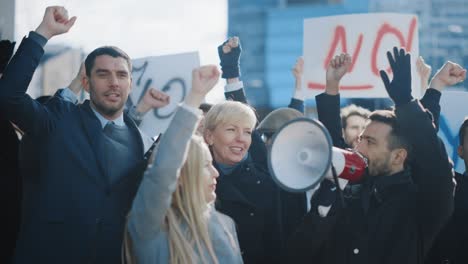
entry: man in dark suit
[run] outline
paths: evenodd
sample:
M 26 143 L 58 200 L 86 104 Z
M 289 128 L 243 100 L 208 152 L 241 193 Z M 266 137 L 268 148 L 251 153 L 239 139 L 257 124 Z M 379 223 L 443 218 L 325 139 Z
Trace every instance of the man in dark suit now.
M 90 100 L 78 105 L 55 97 L 46 104 L 41 104 L 31 98 L 26 91 L 33 74 L 44 52 L 43 47 L 51 37 L 67 32 L 74 24 L 76 17 L 69 19 L 65 8 L 53 6 L 46 9 L 43 20 L 37 29 L 24 39 L 0 80 L 0 110 L 38 143 L 41 155 L 37 157 L 40 166 L 38 172 L 24 179 L 24 189 L 22 222 L 13 263 L 120 263 L 120 252 L 124 226 L 127 214 L 147 163 L 144 157 L 145 152 L 151 145 L 151 139 L 143 135 L 123 110 L 126 101 L 131 90 L 131 64 L 129 56 L 116 47 L 101 47 L 90 53 L 86 59 L 86 76 L 83 80 L 83 85 L 90 94 Z

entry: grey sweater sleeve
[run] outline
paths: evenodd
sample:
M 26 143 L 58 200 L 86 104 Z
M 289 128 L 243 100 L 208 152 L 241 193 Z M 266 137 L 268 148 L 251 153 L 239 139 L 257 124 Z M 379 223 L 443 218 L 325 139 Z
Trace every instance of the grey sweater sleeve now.
M 176 189 L 178 176 L 187 154 L 190 140 L 195 130 L 199 116 L 195 113 L 183 107 L 179 107 L 167 130 L 162 136 L 156 157 L 146 170 L 132 206 L 129 217 L 128 229 L 135 244 L 139 241 L 153 238 L 157 235 L 161 228 L 167 211 L 170 206 L 173 193 Z

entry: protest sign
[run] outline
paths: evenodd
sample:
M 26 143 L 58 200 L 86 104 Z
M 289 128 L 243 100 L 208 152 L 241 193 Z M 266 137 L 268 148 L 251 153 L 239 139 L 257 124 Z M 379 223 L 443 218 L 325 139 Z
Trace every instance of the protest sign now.
M 127 102 L 127 108 L 138 103 L 149 88 L 154 88 L 162 91 L 170 96 L 170 104 L 162 108 L 150 110 L 145 116 L 139 127 L 149 136 L 156 136 L 165 131 L 168 126 L 179 103 L 183 101 L 188 92 L 191 88 L 191 78 L 192 70 L 200 65 L 198 52 L 191 52 L 178 54 L 153 57 L 147 57 L 132 60 L 133 67 L 132 74 L 132 91 Z
M 313 18 L 304 20 L 304 37 L 303 41 L 304 71 L 303 89 L 307 98 L 312 98 L 325 90 L 325 81 L 326 69 L 331 59 L 342 52 L 352 55 L 352 64 L 348 72 L 341 81 L 340 86 L 341 97 L 356 98 L 377 98 L 388 97 L 379 74 L 379 70 L 387 70 L 391 79 L 392 77 L 386 53 L 394 47 L 405 47 L 406 51 L 411 53 L 413 97 L 420 98 L 420 82 L 416 70 L 415 63 L 419 53 L 419 43 L 417 31 L 417 16 L 409 14 L 376 13 L 372 14 L 355 14 Z

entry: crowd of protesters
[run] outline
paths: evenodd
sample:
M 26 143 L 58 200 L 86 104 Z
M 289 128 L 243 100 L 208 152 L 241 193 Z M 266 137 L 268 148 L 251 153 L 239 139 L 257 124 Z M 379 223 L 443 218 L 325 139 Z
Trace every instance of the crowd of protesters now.
M 240 58 L 242 49 L 239 37 L 231 37 L 218 47 L 221 71 L 214 65 L 206 65 L 193 69 L 190 91 L 178 107 L 166 131 L 155 140 L 137 128 L 147 111 L 168 105 L 171 97 L 156 89 L 148 89 L 140 103 L 129 109 L 125 107 L 131 89 L 132 60 L 124 51 L 114 46 L 98 47 L 87 56 L 74 80 L 51 96 L 33 99 L 26 92 L 32 77 L 44 53 L 44 47 L 51 38 L 69 31 L 78 18 L 69 16 L 65 7 L 49 6 L 45 11 L 42 23 L 22 40 L 14 53 L 15 42 L 0 41 L 0 85 L 1 163 L 4 179 L 2 200 L 6 207 L 6 232 L 2 237 L 4 248 L 0 262 L 5 263 L 435 263 L 468 263 L 468 119 L 460 125 L 457 153 L 465 163 L 465 172 L 455 172 L 442 140 L 438 137 L 441 90 L 465 81 L 466 69 L 448 60 L 429 81 L 431 68 L 419 57 L 417 67 L 424 91 L 423 98 L 413 98 L 411 72 L 411 55 L 401 46 L 386 53 L 393 74 L 391 79 L 383 69 L 380 74 L 386 91 L 394 104 L 393 108 L 370 111 L 354 104 L 340 108 L 340 82 L 349 70 L 353 58 L 346 53 L 336 54 L 326 69 L 326 89 L 315 97 L 318 117 L 329 133 L 334 147 L 356 151 L 368 161 L 366 175 L 359 181 L 343 186 L 325 178 L 317 188 L 306 192 L 290 192 L 280 187 L 274 180 L 268 164 L 268 149 L 277 130 L 291 120 L 304 117 L 304 96 L 301 92 L 304 60 L 299 57 L 293 69 L 295 89 L 288 107 L 276 109 L 259 122 L 255 109 L 248 104 L 241 78 Z M 206 94 L 218 83 L 220 77 L 226 80 L 225 93 L 226 101 L 212 105 L 204 103 Z M 78 95 L 84 88 L 90 99 L 79 103 Z

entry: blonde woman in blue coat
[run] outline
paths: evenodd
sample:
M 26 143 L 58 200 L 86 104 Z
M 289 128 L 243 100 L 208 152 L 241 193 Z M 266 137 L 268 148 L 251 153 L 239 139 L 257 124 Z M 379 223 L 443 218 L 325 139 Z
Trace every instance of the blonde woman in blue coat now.
M 205 96 L 217 82 L 219 78 L 219 72 L 215 66 L 205 66 L 194 70 L 192 76 L 192 89 L 182 105 L 178 109 L 171 123 L 162 138 L 154 159 L 147 169 L 135 198 L 129 215 L 125 245 L 125 261 L 129 263 L 243 263 L 237 239 L 234 223 L 231 218 L 216 211 L 213 206 L 215 198 L 216 179 L 219 174 L 213 166 L 210 151 L 201 137 L 194 135 L 201 113 L 197 108 L 203 100 Z

